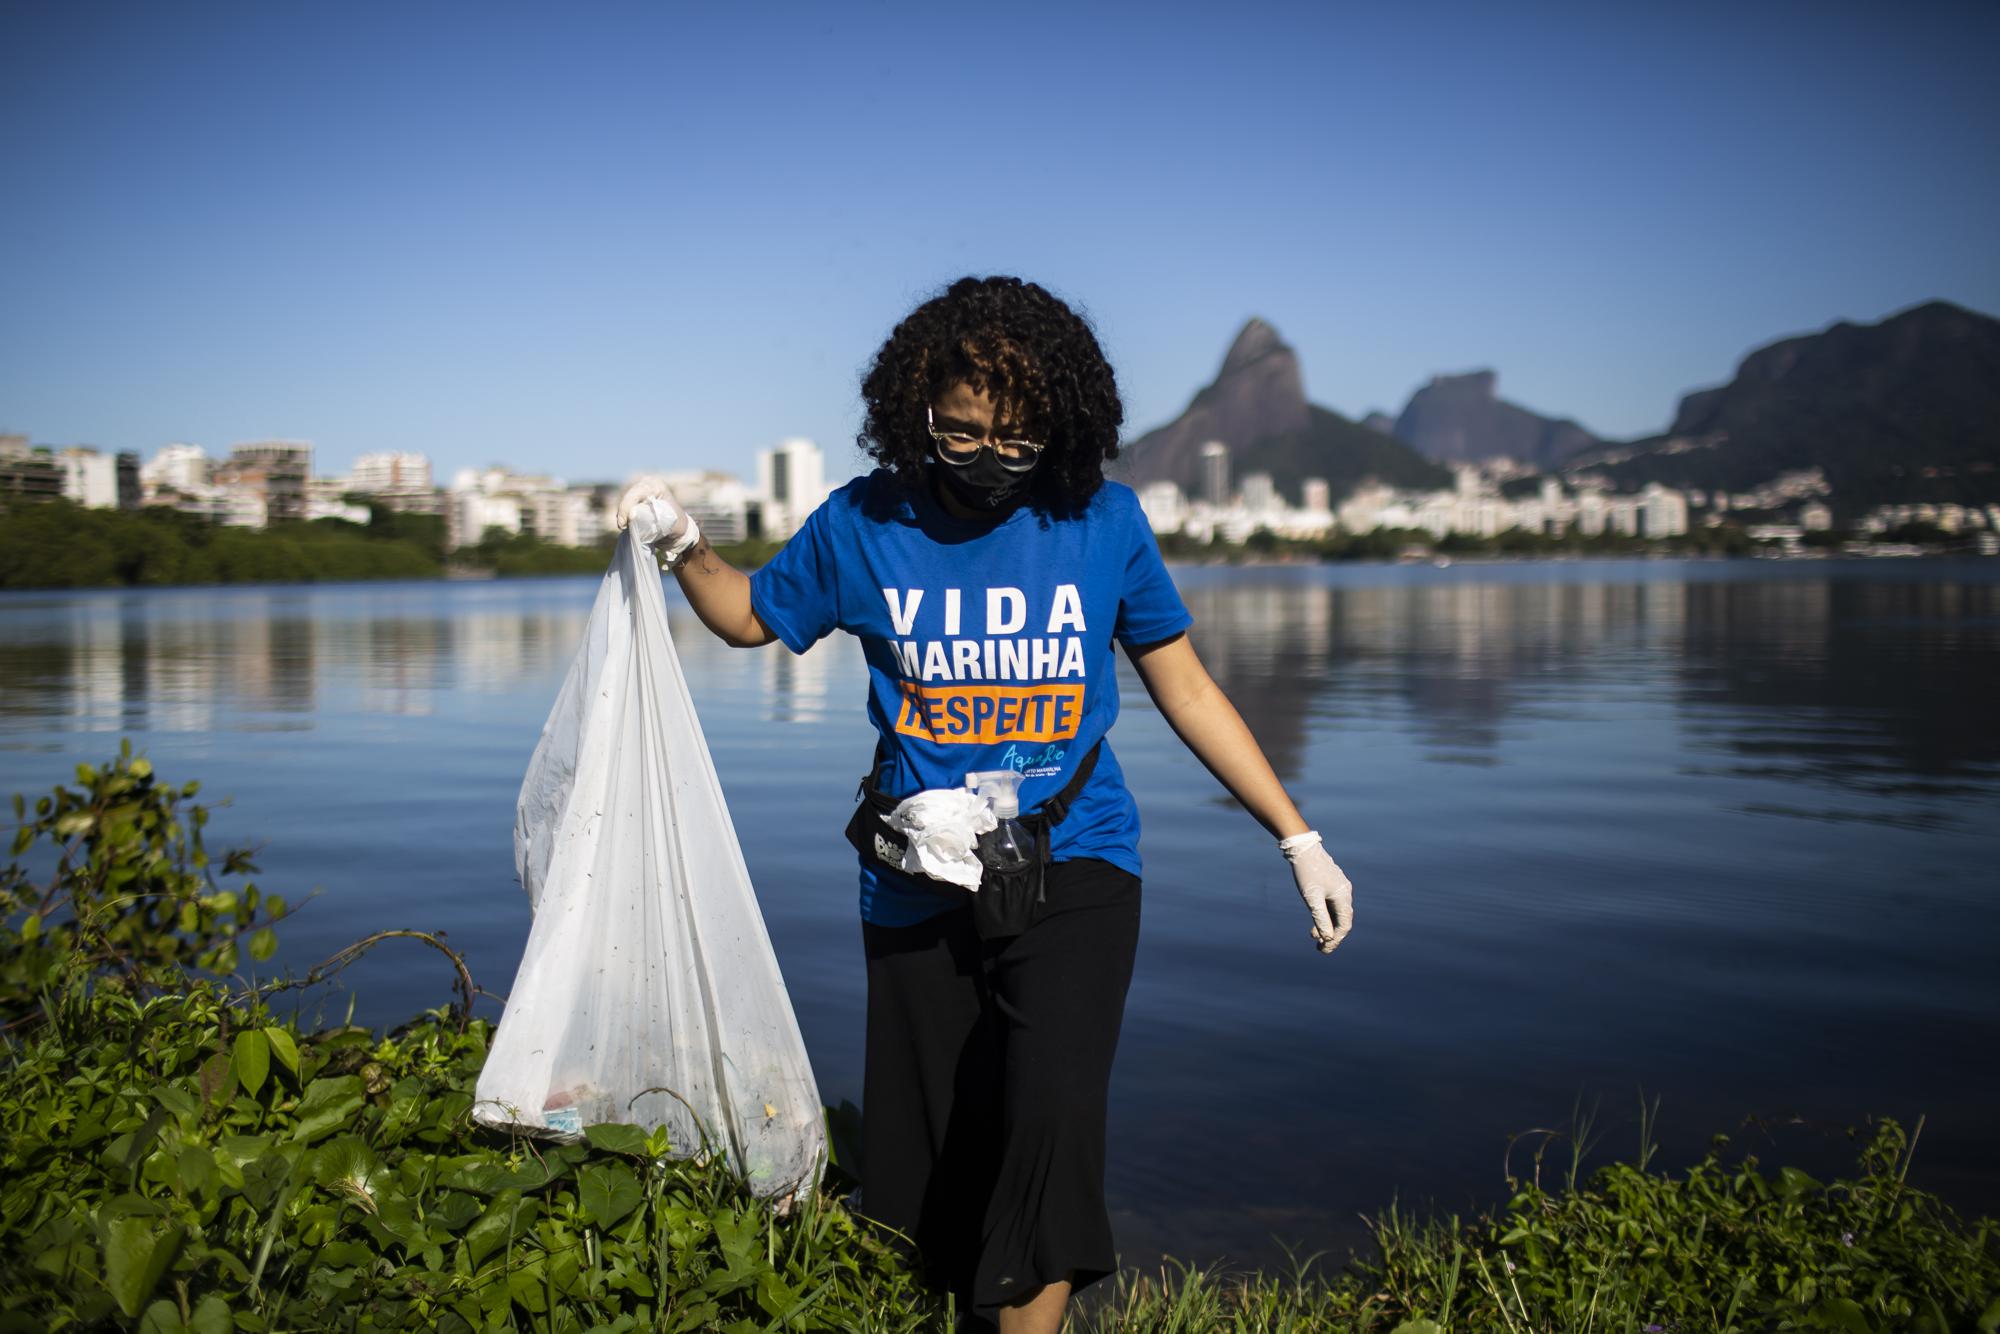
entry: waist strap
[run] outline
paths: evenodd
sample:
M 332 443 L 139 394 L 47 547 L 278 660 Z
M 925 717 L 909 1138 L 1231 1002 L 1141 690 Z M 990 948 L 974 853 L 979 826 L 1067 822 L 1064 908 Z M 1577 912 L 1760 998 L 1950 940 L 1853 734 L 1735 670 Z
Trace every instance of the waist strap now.
M 1066 817 L 1075 799 L 1079 796 L 1094 770 L 1103 743 L 1101 739 L 1091 748 L 1059 791 L 1045 800 L 1032 812 L 1024 812 L 1019 818 L 1031 828 L 1047 829 L 1061 823 Z M 882 793 L 876 782 L 876 777 L 885 758 L 883 748 L 878 741 L 874 764 L 862 779 L 856 796 L 884 814 L 899 805 L 899 800 Z

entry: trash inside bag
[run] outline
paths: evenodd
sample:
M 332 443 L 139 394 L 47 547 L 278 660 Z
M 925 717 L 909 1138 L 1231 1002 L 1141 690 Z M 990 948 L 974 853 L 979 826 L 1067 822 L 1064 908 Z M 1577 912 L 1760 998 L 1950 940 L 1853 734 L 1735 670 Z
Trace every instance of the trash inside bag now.
M 965 789 L 934 789 L 915 793 L 882 819 L 906 839 L 903 869 L 914 874 L 926 875 L 976 892 L 984 870 L 977 851 L 979 835 L 995 829 L 997 822 L 988 799 Z
M 667 1128 L 673 1156 L 722 1155 L 762 1197 L 786 1196 L 817 1183 L 827 1153 L 819 1093 L 668 629 L 661 573 L 651 552 L 628 531 L 621 538 L 590 615 L 584 640 L 540 736 L 518 798 L 515 861 L 535 914 L 528 942 L 478 1086 L 474 1116 L 487 1125 L 565 1138 L 603 1122 Z

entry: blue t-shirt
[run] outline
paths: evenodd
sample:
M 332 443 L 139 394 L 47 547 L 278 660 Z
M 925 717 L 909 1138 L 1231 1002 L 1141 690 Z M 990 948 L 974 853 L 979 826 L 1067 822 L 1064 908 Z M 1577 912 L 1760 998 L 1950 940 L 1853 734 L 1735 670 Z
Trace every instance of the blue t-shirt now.
M 882 738 L 884 762 L 876 781 L 896 799 L 924 789 L 961 787 L 966 773 L 1011 767 L 1022 774 L 1020 808 L 1028 812 L 1056 793 L 1116 719 L 1119 703 L 1112 642 L 1141 646 L 1170 638 L 1192 624 L 1133 491 L 1107 481 L 1079 516 L 1053 519 L 1022 505 L 997 524 L 955 519 L 929 494 L 880 469 L 833 492 L 772 561 L 750 577 L 754 613 L 793 651 L 801 653 L 836 628 L 860 637 L 869 669 L 868 716 Z M 1137 811 L 1108 743 L 1065 820 L 1050 832 L 1053 859 L 1100 858 L 1139 875 Z M 960 901 L 871 859 L 861 859 L 861 913 L 865 921 L 886 926 L 913 925 Z

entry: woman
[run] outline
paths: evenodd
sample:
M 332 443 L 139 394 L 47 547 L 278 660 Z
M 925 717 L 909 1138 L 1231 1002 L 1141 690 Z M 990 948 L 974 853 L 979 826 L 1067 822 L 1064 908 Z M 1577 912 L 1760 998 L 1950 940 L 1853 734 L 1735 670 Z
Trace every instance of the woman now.
M 1312 939 L 1330 953 L 1351 926 L 1351 888 L 1285 792 L 1239 715 L 1204 670 L 1185 633 L 1190 622 L 1131 489 L 1103 479 L 1124 417 L 1112 372 L 1086 322 L 1044 289 L 1014 278 L 962 279 L 906 317 L 878 352 L 861 388 L 867 411 L 860 443 L 882 467 L 831 494 L 773 561 L 748 578 L 717 557 L 682 513 L 658 544 L 702 623 L 730 645 L 806 648 L 836 628 L 861 637 L 870 674 L 869 716 L 880 736 L 873 783 L 889 799 L 962 786 L 966 773 L 1009 768 L 1020 776 L 1020 811 L 1050 816 L 1042 901 L 1019 934 L 981 938 L 967 892 L 902 870 L 892 838 L 861 858 L 860 893 L 868 987 L 862 1210 L 913 1240 L 930 1277 L 1004 1332 L 1057 1330 L 1071 1290 L 1116 1268 L 1103 1187 L 1108 1079 L 1136 946 L 1140 895 L 1137 812 L 1104 736 L 1118 711 L 1113 644 L 1121 644 L 1161 712 L 1194 754 L 1279 842 L 1312 913 Z M 659 478 L 639 478 L 619 501 L 619 525 L 645 500 L 673 503 Z

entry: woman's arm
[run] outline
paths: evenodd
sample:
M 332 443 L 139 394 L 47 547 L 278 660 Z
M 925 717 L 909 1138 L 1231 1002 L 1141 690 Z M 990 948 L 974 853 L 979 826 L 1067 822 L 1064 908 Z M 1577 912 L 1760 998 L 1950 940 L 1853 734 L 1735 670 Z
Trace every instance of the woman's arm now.
M 703 536 L 673 570 L 683 591 L 701 623 L 726 643 L 738 647 L 759 647 L 773 642 L 777 637 L 759 618 L 752 607 L 749 578 L 716 554 Z
M 1152 699 L 1175 732 L 1211 773 L 1279 842 L 1301 894 L 1313 917 L 1311 938 L 1322 953 L 1331 953 L 1352 930 L 1352 884 L 1326 851 L 1319 833 L 1310 831 L 1233 705 L 1207 674 L 1185 633 L 1128 653 Z
M 1207 673 L 1185 632 L 1158 643 L 1127 652 L 1152 700 L 1178 736 L 1210 772 L 1275 838 L 1286 839 L 1309 829 L 1276 776 L 1262 750 L 1230 701 Z
M 701 622 L 724 642 L 737 647 L 760 647 L 777 638 L 753 611 L 749 579 L 714 552 L 692 515 L 679 504 L 664 476 L 649 473 L 635 478 L 624 490 L 615 505 L 615 523 L 621 531 L 631 526 L 636 515 L 641 521 L 631 534 L 662 554 Z

